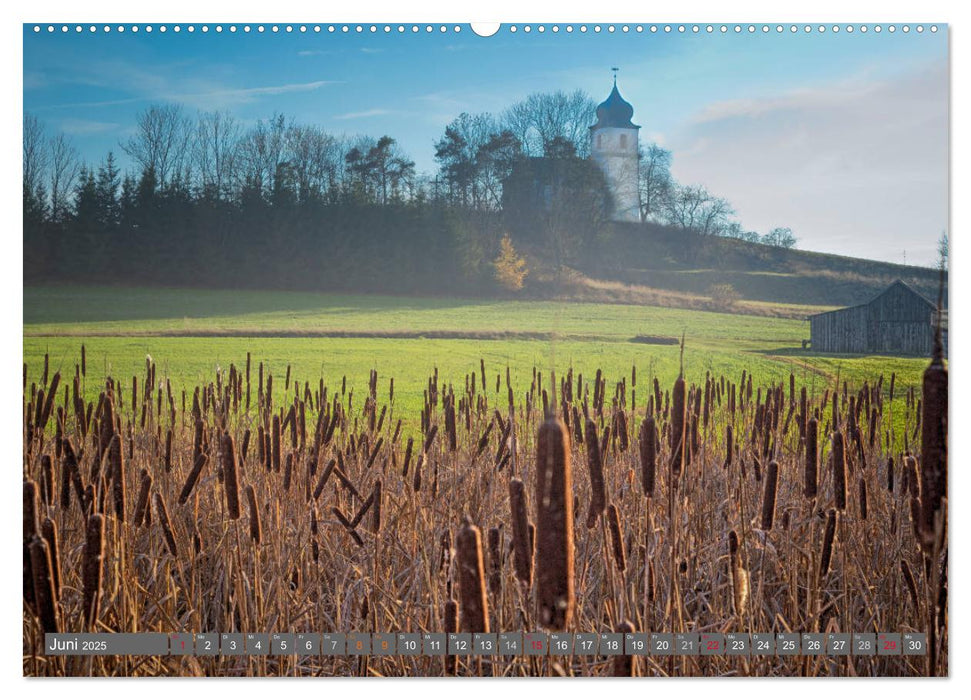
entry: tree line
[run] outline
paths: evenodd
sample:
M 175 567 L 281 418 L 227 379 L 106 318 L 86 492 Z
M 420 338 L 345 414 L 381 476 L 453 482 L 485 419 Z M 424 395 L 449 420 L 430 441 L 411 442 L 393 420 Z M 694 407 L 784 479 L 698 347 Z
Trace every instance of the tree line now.
M 453 120 L 435 145 L 436 172 L 422 174 L 391 135 L 339 137 L 278 114 L 246 128 L 228 111 L 190 114 L 178 104 L 153 104 L 138 114 L 132 135 L 118 145 L 132 165 L 123 172 L 111 151 L 96 165 L 84 162 L 66 134 L 51 134 L 34 114 L 24 116 L 23 155 L 24 272 L 27 283 L 50 282 L 217 285 L 348 290 L 486 293 L 496 285 L 494 261 L 512 245 L 546 251 L 554 269 L 595 259 L 609 234 L 610 193 L 598 168 L 589 159 L 589 129 L 597 104 L 582 92 L 535 93 L 500 114 L 461 114 Z M 642 220 L 703 234 L 745 237 L 728 203 L 699 187 L 681 186 L 670 175 L 671 153 L 649 143 L 640 157 Z M 789 247 L 796 240 L 780 238 L 758 241 Z

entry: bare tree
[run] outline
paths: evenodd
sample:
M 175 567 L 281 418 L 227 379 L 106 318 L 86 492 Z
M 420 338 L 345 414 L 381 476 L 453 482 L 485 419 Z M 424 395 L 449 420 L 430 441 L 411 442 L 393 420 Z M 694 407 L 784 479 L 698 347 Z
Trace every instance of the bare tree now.
M 299 126 L 291 125 L 286 132 L 286 149 L 300 199 L 305 200 L 321 196 L 336 185 L 341 157 L 341 149 L 338 141 L 315 126 Z
M 54 222 L 63 220 L 67 215 L 75 182 L 80 168 L 79 152 L 62 132 L 48 142 L 49 162 L 51 217 Z
M 761 242 L 766 245 L 787 249 L 795 247 L 797 240 L 789 227 L 776 227 L 769 231 L 766 235 L 762 237 Z
M 157 104 L 149 107 L 137 116 L 135 133 L 128 141 L 121 144 L 122 149 L 141 166 L 143 171 L 153 171 L 160 185 L 168 183 L 171 178 L 181 173 L 186 160 L 188 142 L 192 131 L 190 120 L 184 116 L 181 105 L 173 104 Z
M 735 213 L 729 202 L 710 193 L 702 186 L 677 186 L 672 188 L 671 195 L 664 200 L 663 215 L 665 223 L 703 235 L 720 235 L 728 225 L 728 217 Z
M 947 231 L 942 231 L 937 243 L 938 258 L 937 265 L 939 270 L 947 270 L 949 257 L 949 241 Z
M 579 157 L 584 158 L 590 153 L 589 128 L 595 120 L 596 102 L 582 91 L 578 90 L 571 93 L 559 91 L 551 93 L 534 93 L 510 108 L 503 114 L 501 120 L 503 129 L 509 130 L 521 143 L 527 156 L 543 156 L 548 146 L 558 137 L 566 140 L 573 144 Z
M 447 126 L 443 137 L 436 145 L 435 159 L 440 163 L 441 171 L 448 184 L 451 197 L 467 206 L 479 207 L 485 195 L 484 188 L 479 176 L 478 157 L 481 151 L 489 142 L 497 127 L 494 118 L 487 113 L 475 114 L 462 113 Z
M 672 157 L 671 152 L 653 143 L 641 152 L 639 162 L 639 184 L 642 221 L 657 221 L 662 214 L 665 200 L 669 197 L 675 184 L 670 172 Z
M 240 128 L 234 117 L 227 112 L 214 111 L 199 114 L 192 151 L 192 158 L 203 189 L 221 197 L 231 192 L 235 186 L 237 177 L 237 163 L 241 134 Z
M 48 165 L 49 152 L 47 146 L 43 126 L 35 115 L 25 113 L 23 120 L 23 188 L 25 197 L 38 197 L 43 188 L 44 172 Z
M 287 121 L 284 115 L 275 113 L 269 121 L 259 120 L 254 128 L 247 133 L 241 144 L 240 156 L 244 179 L 252 184 L 256 184 L 268 191 L 273 189 L 278 166 L 285 161 Z

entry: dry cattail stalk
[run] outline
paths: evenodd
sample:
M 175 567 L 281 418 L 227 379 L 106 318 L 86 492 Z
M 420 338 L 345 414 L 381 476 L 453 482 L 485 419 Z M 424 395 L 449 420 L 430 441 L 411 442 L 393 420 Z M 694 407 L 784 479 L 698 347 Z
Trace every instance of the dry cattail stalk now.
M 489 620 L 480 530 L 467 521 L 459 531 L 456 542 L 456 559 L 458 571 L 461 611 L 461 629 L 465 632 L 489 632 Z
M 585 424 L 587 453 L 587 462 L 589 473 L 591 492 L 591 499 L 587 519 L 587 528 L 593 528 L 606 506 L 606 495 L 602 462 L 596 426 L 593 421 L 588 418 Z
M 846 509 L 846 466 L 844 438 L 842 432 L 836 430 L 832 437 L 832 450 L 831 454 L 833 477 L 835 504 L 837 510 L 842 511 Z
M 805 450 L 805 483 L 804 494 L 806 498 L 812 499 L 816 498 L 818 491 L 818 421 L 814 417 L 809 419 L 806 425 Z
M 86 532 L 86 541 L 83 555 L 82 568 L 83 604 L 85 623 L 88 627 L 93 627 L 97 619 L 100 600 L 103 571 L 103 554 L 104 520 L 101 514 L 95 513 L 88 517 Z
M 513 478 L 509 483 L 511 518 L 512 524 L 514 551 L 514 564 L 517 578 L 528 588 L 532 585 L 533 569 L 533 546 L 529 529 L 531 524 L 528 520 L 528 502 L 523 481 Z
M 154 500 L 155 510 L 168 550 L 173 557 L 178 557 L 178 549 L 175 537 L 163 498 L 159 492 L 154 492 Z
M 763 530 L 768 531 L 772 530 L 775 514 L 777 497 L 778 477 L 779 464 L 773 459 L 768 466 L 764 489 L 761 518 L 761 526 Z
M 742 562 L 739 539 L 736 532 L 732 530 L 729 534 L 730 560 L 732 583 L 733 603 L 736 616 L 740 618 L 745 615 L 749 596 L 749 575 Z
M 657 434 L 654 417 L 649 414 L 642 420 L 639 438 L 642 489 L 645 496 L 649 497 L 653 496 L 655 486 Z
M 622 538 L 618 510 L 612 502 L 607 509 L 607 521 L 610 529 L 612 549 L 614 559 L 616 567 L 619 572 L 624 572 L 626 568 L 626 557 L 624 543 Z
M 250 535 L 255 544 L 258 545 L 261 543 L 262 533 L 258 504 L 255 491 L 252 485 L 247 485 L 246 490 L 249 512 Z
M 59 631 L 56 607 L 56 597 L 48 547 L 44 539 L 34 536 L 29 546 L 31 565 L 33 576 L 32 584 L 37 615 L 44 633 L 55 633 Z
M 200 452 L 191 471 L 188 476 L 179 496 L 178 501 L 179 505 L 184 505 L 188 500 L 197 481 L 204 467 L 208 460 L 207 456 L 204 452 Z
M 375 484 L 372 494 L 373 502 L 372 529 L 375 534 L 380 533 L 382 521 L 382 480 L 378 479 Z
M 622 654 L 613 657 L 612 674 L 615 677 L 630 677 L 634 676 L 634 657 L 630 655 Z M 627 635 L 635 631 L 634 625 L 629 621 L 626 620 L 621 622 L 616 626 L 615 631 L 622 634 L 625 640 Z
M 573 500 L 569 443 L 565 426 L 559 419 L 551 418 L 540 426 L 537 437 L 536 479 L 537 579 L 536 596 L 541 624 L 551 629 L 564 630 L 571 622 L 574 604 Z
M 922 545 L 929 553 L 942 534 L 938 533 L 938 515 L 942 510 L 942 503 L 947 495 L 947 422 L 948 400 L 948 372 L 944 365 L 940 327 L 935 336 L 934 353 L 930 364 L 923 374 L 921 429 L 921 456 L 920 467 L 921 507 L 920 532 Z
M 231 520 L 239 520 L 241 513 L 239 499 L 239 487 L 235 448 L 232 437 L 228 432 L 223 434 L 221 456 L 224 479 L 223 483 L 225 491 L 228 515 Z
M 832 555 L 836 530 L 837 513 L 835 509 L 830 509 L 827 514 L 827 519 L 824 534 L 819 570 L 819 578 L 822 579 L 829 571 Z

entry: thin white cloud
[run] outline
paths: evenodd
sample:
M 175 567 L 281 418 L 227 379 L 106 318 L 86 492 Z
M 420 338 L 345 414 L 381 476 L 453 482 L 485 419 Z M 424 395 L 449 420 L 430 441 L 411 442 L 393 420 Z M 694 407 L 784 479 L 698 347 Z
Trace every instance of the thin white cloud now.
M 325 53 L 323 50 L 302 50 L 297 52 L 297 55 L 301 57 L 307 57 L 321 55 Z
M 182 102 L 201 109 L 210 109 L 235 104 L 252 102 L 261 97 L 313 91 L 325 86 L 341 83 L 341 81 L 318 80 L 309 82 L 247 88 L 219 88 L 196 92 L 173 92 L 165 91 L 136 97 L 90 102 L 77 102 L 43 106 L 41 110 L 102 107 L 153 101 Z
M 114 122 L 105 122 L 89 120 L 68 118 L 60 121 L 60 130 L 69 135 L 84 135 L 100 133 L 117 130 L 121 125 Z
M 347 120 L 368 118 L 392 114 L 391 110 L 378 108 L 355 112 L 351 112 L 334 116 L 333 118 L 337 120 Z
M 370 54 L 377 54 L 382 53 L 386 50 L 381 48 L 363 47 L 360 49 L 361 53 Z

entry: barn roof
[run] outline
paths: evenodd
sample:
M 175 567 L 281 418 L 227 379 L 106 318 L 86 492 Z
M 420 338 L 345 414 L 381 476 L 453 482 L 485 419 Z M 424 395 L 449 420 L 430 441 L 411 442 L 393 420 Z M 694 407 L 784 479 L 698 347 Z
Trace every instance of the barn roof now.
M 824 312 L 808 316 L 809 319 L 842 312 L 851 309 L 856 309 L 868 306 L 889 292 L 898 287 L 902 288 L 920 302 L 924 303 L 932 310 L 936 310 L 937 305 L 922 294 L 912 288 L 901 280 L 897 279 L 888 286 L 887 288 L 865 303 Z

